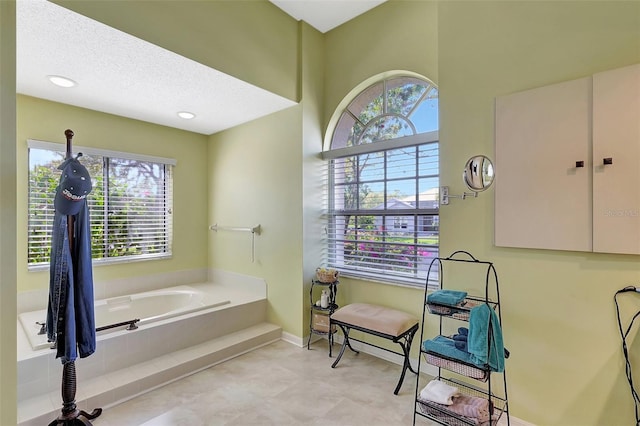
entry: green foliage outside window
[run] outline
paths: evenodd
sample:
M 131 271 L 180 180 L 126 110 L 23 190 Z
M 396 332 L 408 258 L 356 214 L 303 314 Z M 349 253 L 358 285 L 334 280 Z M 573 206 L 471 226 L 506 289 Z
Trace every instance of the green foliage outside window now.
M 93 189 L 88 198 L 90 213 L 92 248 L 92 259 L 99 259 L 133 257 L 143 257 L 147 255 L 170 254 L 170 211 L 171 195 L 169 166 L 145 161 L 111 158 L 87 155 L 80 157 L 80 161 L 87 169 L 92 177 Z M 30 158 L 29 181 L 28 265 L 48 264 L 50 256 L 50 237 L 54 215 L 53 201 L 61 172 L 57 167 L 64 159 L 64 154 L 53 151 L 33 149 L 34 159 Z

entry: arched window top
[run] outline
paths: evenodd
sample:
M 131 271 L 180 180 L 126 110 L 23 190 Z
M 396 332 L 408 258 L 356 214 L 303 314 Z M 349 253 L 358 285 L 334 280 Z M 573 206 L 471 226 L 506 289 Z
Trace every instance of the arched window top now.
M 357 95 L 342 112 L 339 118 L 331 140 L 330 150 L 345 148 L 429 132 L 438 130 L 438 89 L 433 83 L 425 79 L 409 76 L 395 76 L 372 84 Z

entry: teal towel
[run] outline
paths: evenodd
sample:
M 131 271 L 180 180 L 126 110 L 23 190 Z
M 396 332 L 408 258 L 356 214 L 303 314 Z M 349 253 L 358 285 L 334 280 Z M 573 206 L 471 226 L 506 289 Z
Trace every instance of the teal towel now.
M 470 354 L 472 362 L 476 365 L 485 368 L 488 366 L 492 371 L 503 372 L 505 363 L 503 337 L 498 317 L 494 309 L 493 310 L 487 303 L 475 307 L 470 311 L 468 341 L 467 349 Z
M 437 304 L 450 306 L 454 306 L 458 305 L 463 302 L 467 295 L 467 292 L 462 291 L 450 290 L 439 290 L 432 293 L 427 296 L 427 302 Z
M 424 341 L 423 346 L 424 351 L 435 353 L 447 358 L 464 362 L 468 364 L 473 364 L 470 354 L 455 347 L 455 342 L 451 339 L 441 336 L 437 336 L 433 339 Z

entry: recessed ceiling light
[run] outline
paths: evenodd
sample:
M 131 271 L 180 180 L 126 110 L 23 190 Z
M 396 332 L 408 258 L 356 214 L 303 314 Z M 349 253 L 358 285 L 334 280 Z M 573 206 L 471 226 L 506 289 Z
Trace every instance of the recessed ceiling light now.
M 184 111 L 180 111 L 182 112 L 178 112 L 177 115 L 182 118 L 185 119 L 189 120 L 195 118 L 195 114 L 190 112 Z
M 68 78 L 60 76 L 54 75 L 49 75 L 48 78 L 52 83 L 58 86 L 66 88 L 73 87 L 77 85 L 78 84 L 74 81 Z

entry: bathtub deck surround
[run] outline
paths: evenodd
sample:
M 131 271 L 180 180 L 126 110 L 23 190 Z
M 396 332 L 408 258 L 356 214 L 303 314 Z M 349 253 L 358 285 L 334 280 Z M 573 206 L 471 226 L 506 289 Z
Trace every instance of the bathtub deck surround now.
M 77 388 L 76 401 L 79 409 L 96 406 L 105 407 L 130 398 L 263 345 L 280 339 L 282 332 L 279 327 L 266 322 L 266 285 L 263 279 L 218 273 L 215 278 L 231 281 L 188 285 L 193 288 L 206 290 L 216 298 L 230 303 L 218 304 L 200 311 L 191 311 L 155 321 L 140 322 L 139 328 L 130 332 L 122 328 L 99 333 L 97 351 L 91 357 L 77 360 Z M 18 320 L 18 426 L 26 426 L 47 424 L 57 416 L 61 406 L 60 387 L 61 374 L 60 361 L 55 359 L 53 351 L 47 348 L 34 350 Z
M 149 323 L 166 320 L 177 316 L 230 304 L 230 299 L 223 297 L 215 284 L 202 284 L 177 286 L 164 289 L 94 301 L 96 330 L 104 335 L 112 331 L 125 330 L 132 330 Z M 41 334 L 41 326 L 42 318 L 46 317 L 46 310 L 19 313 L 20 323 L 34 350 L 42 349 L 52 346 L 48 343 L 46 334 Z

